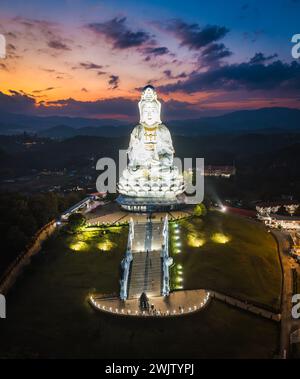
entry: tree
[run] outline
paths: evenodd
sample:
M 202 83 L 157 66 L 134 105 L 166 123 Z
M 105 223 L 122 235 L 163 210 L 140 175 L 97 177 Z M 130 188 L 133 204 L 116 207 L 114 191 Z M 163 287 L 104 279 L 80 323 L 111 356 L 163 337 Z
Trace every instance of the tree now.
M 204 204 L 202 203 L 195 205 L 193 212 L 193 215 L 197 217 L 205 216 L 207 214 L 207 210 Z
M 85 216 L 80 213 L 74 213 L 70 215 L 68 221 L 68 226 L 71 231 L 75 232 L 77 231 L 86 224 L 86 220 Z

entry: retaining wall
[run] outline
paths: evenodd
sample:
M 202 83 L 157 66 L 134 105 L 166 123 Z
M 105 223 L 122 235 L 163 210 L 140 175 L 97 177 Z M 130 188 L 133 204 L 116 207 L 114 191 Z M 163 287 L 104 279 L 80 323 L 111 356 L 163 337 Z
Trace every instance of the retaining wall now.
M 23 252 L 18 255 L 18 256 L 6 270 L 0 279 L 0 294 L 6 295 L 11 288 L 14 284 L 24 267 L 30 263 L 32 257 L 40 251 L 43 243 L 53 234 L 57 227 L 56 221 L 52 220 L 38 231 L 34 236 L 32 241 L 26 248 Z

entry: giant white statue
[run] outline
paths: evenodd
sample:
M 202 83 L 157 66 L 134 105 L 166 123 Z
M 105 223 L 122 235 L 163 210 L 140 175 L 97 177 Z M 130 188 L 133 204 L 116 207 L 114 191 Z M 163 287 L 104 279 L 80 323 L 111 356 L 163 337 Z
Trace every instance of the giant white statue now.
M 177 167 L 173 165 L 174 150 L 170 133 L 168 129 L 161 121 L 161 104 L 158 100 L 155 88 L 149 85 L 143 89 L 139 104 L 140 118 L 140 123 L 132 130 L 128 152 L 129 163 L 119 182 L 119 193 L 126 197 L 131 197 L 131 204 L 134 204 L 134 199 L 141 204 L 140 198 L 156 201 L 165 202 L 174 202 L 184 191 L 184 183 L 183 178 Z

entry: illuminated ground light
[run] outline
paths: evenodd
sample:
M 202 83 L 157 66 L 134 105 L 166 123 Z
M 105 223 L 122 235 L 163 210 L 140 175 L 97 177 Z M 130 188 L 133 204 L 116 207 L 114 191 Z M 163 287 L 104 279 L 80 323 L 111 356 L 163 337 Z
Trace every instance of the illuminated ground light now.
M 175 276 L 176 274 L 175 283 L 175 289 L 183 289 L 183 275 L 182 266 L 181 264 L 177 264 L 175 268 Z
M 204 245 L 206 241 L 205 240 L 204 238 L 197 237 L 194 235 L 188 235 L 188 245 L 192 247 L 200 247 Z
M 214 233 L 211 238 L 213 242 L 221 244 L 225 244 L 229 242 L 230 241 L 230 237 L 226 235 L 225 235 L 222 233 Z
M 104 240 L 106 241 L 102 241 L 97 244 L 98 249 L 102 251 L 109 251 L 114 247 L 114 243 L 109 240 Z
M 177 239 L 172 241 L 173 243 L 172 242 L 173 251 L 176 255 L 177 254 L 181 253 L 181 244 L 180 240 L 176 238 Z
M 180 288 L 180 290 L 185 288 L 182 286 L 184 285 L 178 284 L 176 284 L 175 287 L 175 289 L 179 290 Z
M 88 244 L 82 241 L 78 241 L 73 243 L 70 245 L 71 250 L 79 252 L 79 251 L 83 251 L 87 249 L 88 248 Z

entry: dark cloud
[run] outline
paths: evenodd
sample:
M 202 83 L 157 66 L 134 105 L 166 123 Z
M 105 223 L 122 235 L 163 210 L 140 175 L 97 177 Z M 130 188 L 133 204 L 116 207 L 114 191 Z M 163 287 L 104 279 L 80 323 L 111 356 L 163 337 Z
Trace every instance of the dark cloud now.
M 269 56 L 266 56 L 262 53 L 260 52 L 255 54 L 254 57 L 251 58 L 250 63 L 253 64 L 262 64 L 272 60 L 278 57 L 277 53 Z
M 223 43 L 217 44 L 219 43 L 212 43 L 207 46 L 201 53 L 201 55 L 199 59 L 201 65 L 210 66 L 214 65 L 219 64 L 220 60 L 221 60 L 232 55 L 232 53 Z
M 186 76 L 188 75 L 184 72 L 181 73 L 177 75 L 173 75 L 172 71 L 168 69 L 169 70 L 164 70 L 163 72 L 165 76 L 169 79 L 180 79 L 188 77 Z
M 145 48 L 144 50 L 146 54 L 152 54 L 156 56 L 160 55 L 164 55 L 169 53 L 169 51 L 167 47 L 148 47 L 150 48 Z
M 53 73 L 57 71 L 55 69 L 43 68 L 41 70 L 49 73 Z
M 109 84 L 111 89 L 117 89 L 119 85 L 119 76 L 115 75 L 110 75 L 108 83 Z
M 103 65 L 101 65 L 91 62 L 81 62 L 76 66 L 72 67 L 72 70 L 82 69 L 89 70 L 98 70 L 97 73 L 98 76 L 103 75 L 107 73 L 106 71 L 101 70 L 103 67 Z
M 249 62 L 238 64 L 226 65 L 209 70 L 205 72 L 194 72 L 184 81 L 179 81 L 174 84 L 169 84 L 158 88 L 163 92 L 167 93 L 175 91 L 182 91 L 188 93 L 192 93 L 204 90 L 237 90 L 241 89 L 254 90 L 271 90 L 275 89 L 290 90 L 300 90 L 300 64 L 294 61 L 289 64 L 279 60 L 267 65 L 261 64 L 253 64 Z
M 17 35 L 16 34 L 12 32 L 8 32 L 7 35 L 8 36 L 15 39 L 17 38 Z
M 111 98 L 93 101 L 78 101 L 71 98 L 63 100 L 48 102 L 46 106 L 39 106 L 38 113 L 42 115 L 60 115 L 71 116 L 94 117 L 101 117 L 105 118 L 109 115 L 116 115 L 116 117 L 138 117 L 138 111 L 137 102 L 123 97 L 116 98 Z
M 165 102 L 162 101 L 163 104 L 162 109 L 162 118 L 166 120 L 175 119 L 188 118 L 192 118 L 199 117 L 201 114 L 201 110 L 200 112 L 199 107 L 187 102 L 174 100 L 170 99 L 172 100 Z
M 144 30 L 140 30 L 134 31 L 128 26 L 126 17 L 121 18 L 114 18 L 108 21 L 100 23 L 92 23 L 85 26 L 98 35 L 103 36 L 112 44 L 114 49 L 121 49 L 136 48 L 136 51 L 144 56 L 145 61 L 149 61 L 153 58 L 166 55 L 174 56 L 167 47 L 159 45 L 154 36 Z
M 223 26 L 212 25 L 208 25 L 202 28 L 201 28 L 199 24 L 188 24 L 183 21 L 179 19 L 174 19 L 168 21 L 164 29 L 172 33 L 179 39 L 182 46 L 186 46 L 190 49 L 198 50 L 206 46 L 211 43 L 223 38 L 230 30 Z
M 48 42 L 48 46 L 53 49 L 58 50 L 70 51 L 71 49 L 66 44 L 61 41 L 57 40 L 52 40 Z
M 7 45 L 7 49 L 12 51 L 16 51 L 16 46 L 10 43 Z
M 6 71 L 8 70 L 6 65 L 4 63 L 0 63 L 0 68 Z
M 50 91 L 56 89 L 56 87 L 48 87 L 48 88 L 40 90 L 35 90 L 31 92 L 35 93 L 41 93 Z
M 110 117 L 126 119 L 138 120 L 138 107 L 137 103 L 138 99 L 129 99 L 121 97 L 92 101 L 79 101 L 71 98 L 62 100 L 52 101 L 46 104 L 43 102 L 37 103 L 37 100 L 28 95 L 12 90 L 9 96 L 0 92 L 0 111 L 6 112 L 44 116 L 69 116 L 106 118 Z M 175 100 L 170 100 L 166 102 L 162 101 L 163 105 L 163 119 L 188 118 L 200 116 L 202 112 L 197 105 L 192 104 Z
M 116 114 L 122 116 L 137 116 L 138 111 L 137 102 L 122 97 L 102 100 L 90 101 L 78 101 L 72 98 L 48 102 L 47 105 L 43 102 L 37 103 L 37 100 L 33 97 L 21 91 L 9 90 L 10 94 L 5 94 L 0 91 L 0 112 L 5 112 L 36 115 L 47 116 L 52 115 L 69 116 L 98 117 Z
M 102 67 L 104 66 L 100 65 L 90 62 L 81 62 L 79 65 L 80 67 L 88 70 L 100 69 L 104 68 Z
M 63 100 L 64 101 L 53 102 L 54 107 L 45 107 L 45 112 L 52 114 L 87 116 L 103 116 L 104 119 L 108 115 L 117 115 L 123 117 L 127 117 L 135 119 L 138 119 L 138 111 L 137 100 L 132 100 L 120 97 L 120 98 L 101 100 L 90 102 L 77 101 L 73 99 Z M 197 117 L 201 112 L 197 107 L 187 102 L 183 102 L 175 100 L 170 100 L 166 102 L 162 101 L 163 105 L 163 119 L 186 118 Z
M 87 25 L 88 28 L 94 32 L 99 35 L 103 35 L 106 39 L 110 41 L 115 49 L 126 49 L 131 47 L 135 47 L 142 46 L 145 42 L 150 41 L 150 35 L 146 32 L 142 30 L 134 31 L 130 30 L 126 23 L 126 17 L 121 18 L 114 18 L 111 20 L 101 23 L 92 23 Z
M 0 112 L 23 113 L 30 113 L 35 111 L 35 100 L 34 98 L 17 91 L 13 90 L 10 90 L 10 95 L 7 95 L 1 92 L 0 93 Z
M 141 49 L 142 54 L 146 55 L 145 60 L 148 61 L 153 57 L 161 56 L 169 54 L 169 49 L 166 47 L 160 47 L 151 46 Z

